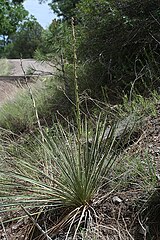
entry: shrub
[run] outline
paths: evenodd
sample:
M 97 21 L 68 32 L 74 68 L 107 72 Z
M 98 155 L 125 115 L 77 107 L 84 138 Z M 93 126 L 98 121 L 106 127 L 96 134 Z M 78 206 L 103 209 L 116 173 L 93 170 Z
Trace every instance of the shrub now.
M 89 1 L 83 0 L 77 6 L 77 10 L 81 25 L 81 29 L 83 33 L 83 37 L 78 50 L 80 60 L 87 63 L 88 69 L 86 78 L 91 81 L 93 85 L 96 83 L 100 86 L 107 85 L 108 89 L 112 89 L 112 90 L 120 88 L 125 91 L 130 90 L 131 84 L 135 78 L 139 78 L 135 85 L 142 93 L 146 85 L 152 86 L 157 84 L 157 64 L 159 61 L 159 48 L 156 40 L 159 38 L 159 5 L 157 0 L 153 1 L 142 1 L 140 2 L 135 0 L 129 1 L 108 1 L 102 0 L 98 1 L 88 0 Z M 149 71 L 153 76 L 149 75 Z

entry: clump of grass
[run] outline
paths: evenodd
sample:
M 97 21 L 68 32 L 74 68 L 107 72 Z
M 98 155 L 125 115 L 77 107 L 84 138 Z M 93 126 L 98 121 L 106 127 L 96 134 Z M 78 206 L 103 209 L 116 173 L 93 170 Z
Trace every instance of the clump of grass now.
M 141 190 L 143 192 L 149 193 L 153 191 L 154 191 L 155 188 L 157 184 L 156 169 L 156 163 L 154 160 L 153 156 L 150 155 L 147 150 L 143 153 L 143 157 L 138 154 L 130 154 L 125 153 L 123 159 L 124 163 L 126 164 L 120 162 L 116 165 L 114 169 L 115 173 L 114 174 L 116 181 L 115 183 L 114 180 L 114 176 L 113 179 L 113 184 L 119 186 L 119 188 L 124 189 L 129 187 Z M 118 176 L 122 176 L 119 179 Z
M 1 127 L 9 130 L 13 132 L 18 133 L 23 132 L 24 130 L 32 128 L 34 124 L 36 124 L 35 114 L 34 111 L 32 101 L 27 91 L 23 91 L 23 93 L 18 93 L 20 94 L 13 99 L 12 98 L 12 103 L 11 101 L 4 104 L 3 105 L 0 110 L 0 121 Z M 38 94 L 40 92 L 34 92 L 36 100 L 39 100 L 39 106 L 40 108 L 42 98 L 43 97 Z M 41 93 L 42 95 L 42 90 Z
M 36 127 L 37 127 L 37 121 L 32 99 L 30 94 L 29 93 L 28 89 L 24 89 L 20 91 L 19 92 L 12 100 L 7 101 L 1 106 L 0 111 L 0 124 L 1 128 L 7 129 L 13 132 L 18 134 L 32 130 Z M 50 111 L 50 109 L 53 98 L 54 93 L 55 93 L 56 88 L 53 83 L 52 85 L 53 86 L 49 88 L 44 85 L 46 84 L 42 84 L 34 83 L 36 84 L 32 86 L 33 96 L 35 100 L 40 119 L 43 121 L 43 118 L 47 118 L 48 117 L 52 118 Z
M 10 74 L 10 71 L 11 67 L 10 67 L 7 59 L 0 59 L 0 67 L 1 65 L 0 70 L 0 75 L 2 76 L 6 76 Z
M 123 116 L 124 115 L 134 114 L 137 118 L 141 118 L 145 117 L 149 115 L 152 116 L 156 116 L 157 112 L 156 111 L 156 105 L 160 100 L 160 95 L 155 91 L 153 92 L 152 92 L 148 98 L 144 97 L 143 96 L 138 94 L 134 94 L 134 95 L 131 102 L 127 96 L 127 95 L 124 96 L 122 104 L 118 106 L 118 110 L 119 114 Z

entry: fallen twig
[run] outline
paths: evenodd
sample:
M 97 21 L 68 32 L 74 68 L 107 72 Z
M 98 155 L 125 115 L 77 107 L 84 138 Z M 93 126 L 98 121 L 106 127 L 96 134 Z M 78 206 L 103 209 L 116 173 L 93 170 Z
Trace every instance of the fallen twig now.
M 48 236 L 47 232 L 42 229 L 41 227 L 32 216 L 29 212 L 30 211 L 26 210 L 21 204 L 21 207 L 31 220 L 33 223 L 40 231 L 47 239 L 48 240 L 52 240 L 52 238 Z

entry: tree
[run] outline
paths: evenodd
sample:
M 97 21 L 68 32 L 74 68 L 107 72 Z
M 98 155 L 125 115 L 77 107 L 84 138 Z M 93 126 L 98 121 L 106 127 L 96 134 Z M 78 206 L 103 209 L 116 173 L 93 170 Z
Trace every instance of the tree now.
M 73 0 L 52 0 L 51 7 L 59 16 L 63 16 L 63 20 L 67 20 L 67 21 L 62 21 L 62 25 L 68 23 L 68 19 L 70 19 L 73 15 L 78 20 L 78 24 L 76 25 L 77 49 L 78 60 L 85 67 L 84 72 L 87 75 L 82 78 L 87 79 L 91 87 L 94 86 L 96 90 L 98 85 L 107 85 L 108 88 L 117 89 L 119 92 L 125 89 L 130 90 L 132 84 L 137 77 L 136 85 L 142 86 L 142 81 L 146 83 L 152 79 L 152 82 L 159 78 L 159 68 L 157 68 L 158 64 L 160 61 L 160 46 L 159 42 L 160 36 L 159 30 L 160 20 L 160 9 L 159 0 L 145 0 L 141 1 L 135 0 Z M 58 38 L 60 36 L 58 31 L 53 31 L 54 34 L 49 34 L 51 37 L 51 42 L 56 46 L 56 39 L 59 47 L 60 46 Z M 69 31 L 66 31 L 68 40 Z M 154 73 L 151 77 L 151 68 Z M 70 28 L 69 23 L 66 27 Z M 67 55 L 70 51 L 66 51 Z M 141 88 L 142 92 L 145 88 Z
M 11 1 L 15 4 L 19 4 L 24 2 L 24 0 L 13 0 Z
M 1 38 L 0 47 L 2 48 L 7 44 L 8 44 L 10 40 L 10 36 L 15 33 L 18 28 L 20 23 L 27 17 L 28 13 L 29 12 L 25 10 L 22 4 L 18 4 L 18 1 L 12 1 L 0 0 L 0 40 Z
M 28 58 L 33 58 L 35 50 L 42 44 L 42 33 L 43 29 L 41 25 L 37 22 L 35 18 L 32 16 L 31 18 L 25 21 L 21 24 L 16 32 L 11 37 L 11 43 L 6 46 L 4 52 L 6 57 L 13 58 L 21 58 L 19 57 Z
M 58 17 L 62 17 L 61 16 L 66 20 L 72 19 L 70 18 L 77 15 L 76 14 L 75 12 L 74 12 L 76 8 L 77 3 L 81 2 L 79 1 L 81 0 L 52 0 L 49 4 L 51 8 L 58 16 Z M 46 2 L 49 0 L 39 0 L 40 3 Z
M 71 19 L 71 17 L 75 16 L 75 11 L 74 13 L 76 6 L 76 4 L 81 0 L 52 0 L 52 3 L 50 5 L 52 10 L 56 13 L 57 13 L 58 16 L 63 16 L 65 20 Z
M 117 88 L 119 84 L 121 89 L 130 89 L 131 84 L 138 75 L 139 80 L 135 84 L 143 85 L 139 76 L 141 74 L 145 83 L 149 80 L 150 75 L 149 70 L 154 70 L 159 61 L 160 51 L 159 39 L 160 39 L 159 29 L 160 19 L 160 6 L 158 0 L 145 0 L 141 1 L 133 0 L 112 0 L 108 1 L 104 0 L 81 0 L 77 6 L 78 17 L 80 20 L 81 28 L 84 33 L 82 41 L 78 51 L 80 60 L 84 62 L 89 62 L 87 69 L 88 76 L 94 83 L 107 85 L 108 87 L 113 86 Z M 158 77 L 155 74 L 153 81 Z

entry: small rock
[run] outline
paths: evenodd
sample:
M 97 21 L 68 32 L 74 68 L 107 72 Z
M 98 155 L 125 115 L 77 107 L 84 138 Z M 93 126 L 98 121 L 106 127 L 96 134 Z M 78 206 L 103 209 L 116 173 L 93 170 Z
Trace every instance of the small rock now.
M 153 144 L 149 144 L 148 147 L 151 148 L 153 147 Z
M 122 201 L 122 199 L 117 196 L 114 196 L 112 199 L 113 203 L 118 204 L 120 204 Z

